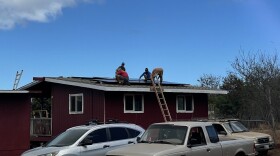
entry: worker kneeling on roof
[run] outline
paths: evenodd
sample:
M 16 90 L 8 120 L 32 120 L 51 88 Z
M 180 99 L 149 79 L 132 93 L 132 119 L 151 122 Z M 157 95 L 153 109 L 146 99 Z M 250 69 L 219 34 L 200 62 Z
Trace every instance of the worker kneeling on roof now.
M 149 68 L 145 68 L 145 71 L 140 75 L 139 80 L 140 82 L 141 77 L 145 76 L 144 77 L 144 81 L 147 82 L 147 80 L 151 80 L 150 77 L 151 79 L 151 74 L 148 69 Z
M 120 68 L 118 68 L 116 72 L 116 79 L 119 84 L 130 85 L 129 80 L 129 78 L 128 73 Z

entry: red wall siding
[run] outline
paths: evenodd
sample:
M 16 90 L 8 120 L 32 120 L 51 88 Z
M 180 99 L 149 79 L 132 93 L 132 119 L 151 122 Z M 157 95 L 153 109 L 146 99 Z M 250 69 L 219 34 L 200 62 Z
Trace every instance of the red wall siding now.
M 8 156 L 17 156 L 29 148 L 30 126 L 30 113 L 31 109 L 30 98 L 28 94 L 0 94 L 0 121 L 1 125 L 0 130 L 0 139 L 1 137 L 0 146 L 0 155 L 3 156 L 7 155 Z
M 52 114 L 53 136 L 54 136 L 64 131 L 68 128 L 79 125 L 84 124 L 91 120 L 96 118 L 100 119 L 103 118 L 103 102 L 104 104 L 103 96 L 103 92 L 101 91 L 97 91 L 80 87 L 76 87 L 61 85 L 54 85 L 52 89 Z M 69 94 L 80 94 L 78 93 L 83 93 L 84 101 L 84 113 L 82 114 L 69 114 Z
M 191 94 L 193 96 L 194 100 L 194 112 L 192 113 L 176 113 L 176 95 L 178 94 L 174 94 L 174 96 L 170 97 L 168 105 L 169 107 L 169 104 L 172 104 L 170 109 L 172 110 L 172 119 L 175 120 L 182 120 L 199 119 L 204 118 L 204 119 L 208 117 L 208 95 L 206 94 Z M 186 95 L 191 95 L 189 94 L 185 94 Z M 184 95 L 184 94 L 180 94 L 180 95 Z
M 157 122 L 163 122 L 164 120 L 159 107 L 156 97 L 155 93 L 139 93 L 144 95 L 144 113 L 124 113 L 124 107 L 123 98 L 126 93 L 120 92 L 106 92 L 106 117 L 107 119 L 111 118 L 138 124 L 145 128 L 147 128 L 151 124 Z M 165 98 L 169 108 L 173 121 L 180 120 L 189 120 L 195 118 L 208 118 L 208 98 L 207 94 L 192 94 L 194 98 L 194 113 L 176 113 L 176 98 L 177 94 L 171 93 L 164 93 Z M 184 94 L 179 94 L 182 95 Z
M 157 122 L 162 122 L 164 121 L 156 98 L 155 93 L 133 93 L 134 94 L 140 94 L 144 95 L 144 113 L 124 113 L 124 104 L 123 102 L 124 94 L 131 94 L 131 93 L 119 92 L 106 92 L 93 90 L 80 87 L 74 87 L 62 85 L 54 85 L 52 89 L 52 112 L 53 132 L 53 136 L 57 135 L 66 129 L 73 126 L 84 124 L 93 119 L 97 119 L 101 121 L 108 121 L 108 119 L 117 119 L 120 121 L 126 121 L 132 123 L 138 124 L 145 128 L 146 128 L 151 124 Z M 208 98 L 207 94 L 191 94 L 194 98 L 194 113 L 176 113 L 176 98 L 177 94 L 173 93 L 164 93 L 165 97 L 167 103 L 173 120 L 189 120 L 195 118 L 208 118 Z M 84 96 L 84 114 L 69 114 L 69 94 L 77 94 L 82 92 Z

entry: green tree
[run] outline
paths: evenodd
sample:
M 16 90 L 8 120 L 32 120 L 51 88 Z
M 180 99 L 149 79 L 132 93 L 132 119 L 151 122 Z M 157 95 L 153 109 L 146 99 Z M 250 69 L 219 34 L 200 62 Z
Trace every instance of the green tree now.
M 47 110 L 49 114 L 50 117 L 51 115 L 51 98 L 48 98 L 39 97 L 35 98 L 32 98 L 31 103 L 32 107 L 32 111 L 39 110 Z
M 239 78 L 233 73 L 229 73 L 223 80 L 223 85 L 222 83 L 221 89 L 224 89 L 230 92 L 224 97 L 226 99 L 222 102 L 224 103 L 219 103 L 217 104 L 217 108 L 222 116 L 227 117 L 242 118 L 242 117 L 244 113 L 242 110 L 245 109 L 242 107 L 247 105 L 243 105 L 244 101 L 246 101 L 244 97 L 244 93 L 246 92 L 244 89 L 244 85 L 243 81 Z

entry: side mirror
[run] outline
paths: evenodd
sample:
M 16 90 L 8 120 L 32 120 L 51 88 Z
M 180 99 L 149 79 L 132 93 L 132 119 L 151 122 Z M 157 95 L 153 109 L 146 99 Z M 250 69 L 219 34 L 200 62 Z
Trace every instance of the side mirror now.
M 210 141 L 213 143 L 215 143 L 219 142 L 219 138 L 217 137 L 210 137 Z
M 140 137 L 136 137 L 138 138 L 136 139 L 137 143 L 139 143 L 141 139 Z
M 79 145 L 81 146 L 92 145 L 93 143 L 94 142 L 90 139 L 86 138 L 80 142 Z
M 226 135 L 227 135 L 227 132 L 225 131 L 220 131 L 219 134 Z

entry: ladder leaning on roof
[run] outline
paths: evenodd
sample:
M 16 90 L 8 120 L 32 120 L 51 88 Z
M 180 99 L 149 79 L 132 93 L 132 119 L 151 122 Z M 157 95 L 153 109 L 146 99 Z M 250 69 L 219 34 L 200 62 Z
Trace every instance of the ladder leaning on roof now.
M 172 121 L 172 119 L 166 102 L 163 92 L 163 90 L 160 84 L 159 77 L 160 76 L 156 76 L 155 79 L 156 79 L 156 83 L 155 81 L 152 77 L 151 79 L 152 85 L 152 89 L 155 93 L 161 110 L 163 117 L 165 122 Z
M 21 76 L 23 72 L 23 70 L 19 71 L 21 72 L 17 71 L 16 76 L 13 87 L 13 90 L 16 90 L 18 86 L 18 84 L 20 80 Z

